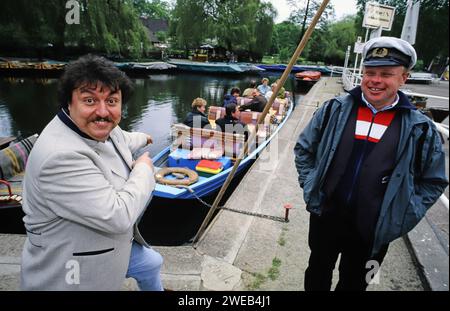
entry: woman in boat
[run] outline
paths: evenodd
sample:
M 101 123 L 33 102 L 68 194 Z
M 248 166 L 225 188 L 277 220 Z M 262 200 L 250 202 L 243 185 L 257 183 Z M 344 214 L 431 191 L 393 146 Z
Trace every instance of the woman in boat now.
M 269 79 L 267 78 L 263 78 L 261 81 L 262 85 L 261 83 L 257 88 L 260 92 L 261 94 L 265 96 L 267 92 L 268 92 L 272 89 L 271 88 L 269 85 Z
M 277 98 L 281 99 L 285 99 L 286 97 L 286 91 L 284 87 L 281 87 L 277 95 Z M 276 82 L 276 84 L 280 83 L 280 82 L 279 78 Z M 275 86 L 276 88 L 276 85 Z
M 224 98 L 224 102 L 223 106 L 225 107 L 228 105 L 233 103 L 236 104 L 238 103 L 237 100 L 240 96 L 241 91 L 240 90 L 239 88 L 235 87 L 231 89 L 230 94 L 225 95 Z
M 252 94 L 253 95 L 253 99 L 249 102 L 239 106 L 240 111 L 243 111 L 249 109 L 252 111 L 262 112 L 264 110 L 265 106 L 267 103 L 267 99 L 262 95 L 261 94 L 258 89 L 255 89 Z
M 257 86 L 257 82 L 254 80 L 252 80 L 249 85 L 249 87 L 245 89 L 242 95 L 242 97 L 252 97 L 253 91 L 257 89 L 256 86 Z
M 206 109 L 206 105 L 207 103 L 205 99 L 201 98 L 195 98 L 192 103 L 192 111 L 188 113 L 183 123 L 189 127 L 202 128 L 206 125 L 210 124 L 209 123 L 207 116 L 205 113 Z

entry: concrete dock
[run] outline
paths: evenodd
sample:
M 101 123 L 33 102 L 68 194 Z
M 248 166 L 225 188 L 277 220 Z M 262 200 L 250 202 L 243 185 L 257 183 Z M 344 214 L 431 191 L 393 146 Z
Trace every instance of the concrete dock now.
M 167 247 L 155 247 L 164 257 L 162 276 L 165 288 L 178 291 L 183 290 L 201 291 L 232 290 L 252 291 L 259 290 L 302 291 L 304 274 L 309 256 L 309 249 L 307 243 L 309 216 L 302 198 L 302 192 L 297 181 L 297 174 L 294 164 L 293 148 L 299 135 L 319 105 L 343 91 L 339 78 L 322 78 L 298 104 L 291 117 L 280 131 L 277 139 L 270 144 L 244 177 L 239 186 L 225 204 L 225 207 L 280 217 L 284 217 L 286 203 L 292 207 L 287 223 L 221 210 L 209 226 L 203 237 L 195 248 L 191 246 Z M 377 284 L 370 284 L 368 290 L 372 291 L 387 290 L 415 291 L 430 290 L 448 290 L 448 209 L 437 203 L 417 227 L 408 236 L 398 239 L 392 243 L 381 269 Z M 19 285 L 20 255 L 25 237 L 18 235 L 0 235 L 0 290 L 17 290 Z M 129 279 L 124 283 L 123 290 L 131 290 L 136 289 L 134 281 Z M 333 280 L 337 280 L 337 272 Z

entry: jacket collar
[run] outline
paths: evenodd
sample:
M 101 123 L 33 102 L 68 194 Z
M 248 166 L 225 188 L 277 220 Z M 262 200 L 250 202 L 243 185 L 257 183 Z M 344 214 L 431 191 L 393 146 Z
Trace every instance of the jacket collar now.
M 60 120 L 68 127 L 76 133 L 82 137 L 86 139 L 93 140 L 95 141 L 95 139 L 94 139 L 85 133 L 80 130 L 70 117 L 69 114 L 69 112 L 64 108 L 60 110 L 57 115 Z
M 408 98 L 403 92 L 399 91 L 398 90 L 399 99 L 398 104 L 394 107 L 397 108 L 412 110 L 417 110 L 417 108 L 412 104 L 411 103 Z M 355 102 L 361 102 L 362 98 L 362 91 L 360 86 L 357 87 L 349 91 L 348 93 L 354 98 Z
M 207 117 L 206 114 L 203 113 L 196 108 L 192 109 L 191 113 L 194 114 L 200 115 L 206 117 Z

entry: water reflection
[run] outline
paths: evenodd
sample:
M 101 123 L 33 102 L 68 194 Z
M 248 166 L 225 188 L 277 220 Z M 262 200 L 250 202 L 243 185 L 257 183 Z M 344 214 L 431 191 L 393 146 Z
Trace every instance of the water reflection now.
M 233 87 L 237 86 L 243 90 L 247 87 L 251 80 L 261 81 L 262 76 L 268 76 L 271 82 L 276 80 L 280 75 L 270 75 L 266 74 L 253 76 L 223 77 L 208 75 L 180 73 L 176 74 L 161 74 L 151 75 L 146 79 L 133 79 L 135 86 L 135 92 L 133 97 L 123 108 L 123 116 L 120 125 L 123 129 L 146 132 L 152 135 L 155 143 L 149 151 L 154 155 L 170 143 L 170 128 L 173 123 L 180 122 L 191 109 L 191 103 L 195 97 L 204 97 L 209 105 L 221 105 L 224 95 Z M 0 136 L 26 136 L 41 132 L 46 125 L 58 111 L 57 94 L 57 79 L 39 79 L 7 78 L 0 80 Z M 292 90 L 292 81 L 288 81 L 285 86 L 287 90 Z

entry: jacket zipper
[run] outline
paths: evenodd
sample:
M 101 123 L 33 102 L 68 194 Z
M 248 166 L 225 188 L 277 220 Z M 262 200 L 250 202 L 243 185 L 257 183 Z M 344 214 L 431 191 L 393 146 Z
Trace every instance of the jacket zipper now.
M 364 142 L 363 148 L 358 160 L 355 172 L 353 176 L 350 192 L 348 196 L 346 202 L 347 206 L 350 202 L 352 198 L 354 190 L 355 184 L 356 186 L 356 181 L 358 178 L 360 171 L 363 159 L 365 155 L 367 144 L 374 121 L 376 114 L 373 114 L 372 117 L 371 123 L 369 128 L 368 133 Z

